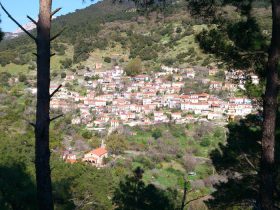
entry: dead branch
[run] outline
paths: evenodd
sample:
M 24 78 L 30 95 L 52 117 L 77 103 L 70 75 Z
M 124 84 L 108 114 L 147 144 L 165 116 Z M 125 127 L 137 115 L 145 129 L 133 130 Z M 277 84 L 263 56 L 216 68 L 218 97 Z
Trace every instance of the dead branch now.
M 29 123 L 32 127 L 36 128 L 36 124 L 32 122 L 29 122 Z
M 61 114 L 55 117 L 50 119 L 50 123 L 51 122 L 65 115 L 63 114 Z
M 243 156 L 248 164 L 256 171 L 257 171 L 257 167 L 249 160 L 246 154 L 243 154 Z
M 0 5 L 0 6 L 10 19 L 20 28 L 30 37 L 34 40 L 36 41 L 36 38 L 29 32 L 19 23 L 13 18 L 10 14 L 4 7 L 1 2 Z
M 49 56 L 52 57 L 56 55 L 56 53 L 53 53 Z
M 55 93 L 59 91 L 59 89 L 63 86 L 60 84 L 50 95 L 50 100 L 55 94 Z
M 186 202 L 185 206 L 194 201 L 198 200 L 207 196 L 209 195 L 207 194 L 205 195 L 199 196 Z
M 52 41 L 58 37 L 64 32 L 66 28 L 63 28 L 60 32 L 51 38 L 50 41 Z
M 25 121 L 30 125 L 35 128 L 36 128 L 36 124 L 32 122 L 27 119 L 24 118 Z
M 27 18 L 36 25 L 38 24 L 34 19 L 27 15 Z
M 37 57 L 38 57 L 38 54 L 36 53 L 31 53 L 34 55 Z
M 63 8 L 58 8 L 56 9 L 52 12 L 51 17 L 52 17 Z

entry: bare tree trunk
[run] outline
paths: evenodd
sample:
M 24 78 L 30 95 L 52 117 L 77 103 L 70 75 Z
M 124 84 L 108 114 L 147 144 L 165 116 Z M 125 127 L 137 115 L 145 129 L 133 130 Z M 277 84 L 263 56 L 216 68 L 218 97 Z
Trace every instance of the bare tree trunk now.
M 187 198 L 187 181 L 185 177 L 184 179 L 184 188 L 183 195 L 182 199 L 181 206 L 180 210 L 184 210 L 185 206 L 186 206 Z
M 277 101 L 278 91 L 279 93 L 278 84 L 278 66 L 280 54 L 280 0 L 272 0 L 272 11 L 273 17 L 272 36 L 271 43 L 267 65 L 266 80 L 266 89 L 264 98 L 263 111 L 263 116 L 264 118 L 262 132 L 262 152 L 261 163 L 260 176 L 261 180 L 260 191 L 260 205 L 261 209 L 266 210 L 270 210 L 275 209 L 274 205 L 273 196 L 275 186 L 274 179 L 274 175 L 275 153 L 274 149 L 275 147 L 275 129 L 277 109 L 278 107 Z
M 36 174 L 37 190 L 38 208 L 41 210 L 54 210 L 53 202 L 52 191 L 51 179 L 50 160 L 49 137 L 49 130 L 50 118 L 49 114 L 50 108 L 50 96 L 49 92 L 50 82 L 50 40 L 51 18 L 51 12 L 52 0 L 40 0 L 40 4 L 39 19 L 37 25 L 37 37 L 36 41 L 37 47 L 37 98 L 36 115 L 35 138 L 35 162 Z

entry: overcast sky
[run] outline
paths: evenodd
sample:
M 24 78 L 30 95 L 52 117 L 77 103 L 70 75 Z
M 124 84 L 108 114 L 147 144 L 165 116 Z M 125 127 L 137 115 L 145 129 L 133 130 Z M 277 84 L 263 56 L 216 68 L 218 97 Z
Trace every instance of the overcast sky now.
M 30 21 L 26 18 L 27 14 L 37 20 L 38 14 L 39 0 L 0 0 L 6 9 L 10 12 L 12 16 L 18 20 L 21 24 L 25 24 Z M 62 10 L 57 14 L 57 16 L 71 12 L 73 12 L 77 9 L 85 8 L 86 7 L 93 3 L 89 0 L 84 1 L 80 0 L 53 0 L 53 7 L 54 9 L 62 6 Z M 0 15 L 1 20 L 0 27 L 4 32 L 11 32 L 15 31 L 18 27 L 11 21 L 8 18 L 6 14 L 4 14 L 3 10 L 0 9 Z

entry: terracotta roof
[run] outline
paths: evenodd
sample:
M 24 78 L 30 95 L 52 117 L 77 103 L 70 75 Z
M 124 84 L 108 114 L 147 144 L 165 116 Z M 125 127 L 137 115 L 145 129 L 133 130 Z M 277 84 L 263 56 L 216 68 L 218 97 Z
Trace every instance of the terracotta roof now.
M 104 148 L 100 148 L 102 147 L 95 149 L 90 152 L 90 153 L 94 154 L 98 156 L 101 156 L 107 153 L 107 150 Z

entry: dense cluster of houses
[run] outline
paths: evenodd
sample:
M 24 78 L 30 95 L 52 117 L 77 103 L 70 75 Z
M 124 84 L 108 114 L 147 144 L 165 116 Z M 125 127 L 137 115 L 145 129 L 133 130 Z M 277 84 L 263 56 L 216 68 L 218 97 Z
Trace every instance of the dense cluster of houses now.
M 207 68 L 208 78 L 200 78 L 202 84 L 207 84 L 209 89 L 201 93 L 195 93 L 191 91 L 188 94 L 182 91 L 186 83 L 199 78 L 195 77 L 197 73 L 195 68 L 190 68 L 182 69 L 162 66 L 161 71 L 151 74 L 142 74 L 131 77 L 126 76 L 123 69 L 119 66 L 115 66 L 110 70 L 102 71 L 97 69 L 93 70 L 86 69 L 75 74 L 67 74 L 62 85 L 59 90 L 52 98 L 51 103 L 51 108 L 55 109 L 59 109 L 63 112 L 71 112 L 73 117 L 71 123 L 74 124 L 85 124 L 88 130 L 105 130 L 110 132 L 123 125 L 135 126 L 138 125 L 149 125 L 163 123 L 171 123 L 182 124 L 198 120 L 219 120 L 224 121 L 238 116 L 243 117 L 257 110 L 252 100 L 244 97 L 230 97 L 235 94 L 229 94 L 229 97 L 222 99 L 216 95 L 217 91 L 222 91 L 233 92 L 243 88 L 248 76 L 245 76 L 243 71 L 224 71 L 225 77 L 223 81 L 215 81 L 210 79 L 220 71 L 216 68 Z M 104 159 L 108 157 L 108 152 L 103 144 L 101 147 L 88 152 L 79 160 L 98 167 L 104 166 Z M 71 163 L 77 162 L 77 156 L 66 150 L 62 157 L 66 162 Z M 81 93 L 70 89 L 71 84 L 79 85 L 82 89 L 87 90 Z M 249 75 L 252 83 L 256 85 L 260 82 L 256 75 Z M 50 92 L 56 91 L 58 85 L 52 84 L 50 88 Z M 32 93 L 36 94 L 36 89 L 31 89 Z
M 51 100 L 51 107 L 55 109 L 60 109 L 64 112 L 75 111 L 73 113 L 72 124 L 85 124 L 89 130 L 115 129 L 121 125 L 127 125 L 131 126 L 140 125 L 147 125 L 172 122 L 181 124 L 200 119 L 211 120 L 220 119 L 225 120 L 229 117 L 242 116 L 252 113 L 255 109 L 252 100 L 245 98 L 230 97 L 223 100 L 213 93 L 221 90 L 233 92 L 244 86 L 245 76 L 243 71 L 235 71 L 225 72 L 225 81 L 214 81 L 209 79 L 220 71 L 216 68 L 207 68 L 209 77 L 201 79 L 202 84 L 208 84 L 209 90 L 205 93 L 191 93 L 184 94 L 182 91 L 186 82 L 196 79 L 196 72 L 195 68 L 188 68 L 182 69 L 162 66 L 161 71 L 151 74 L 143 74 L 132 77 L 126 76 L 123 69 L 119 66 L 115 66 L 110 70 L 103 71 L 99 70 L 84 70 L 77 73 L 67 74 L 65 79 L 64 84 Z M 74 82 L 86 90 L 86 95 L 81 93 L 69 90 L 68 85 Z M 250 75 L 253 84 L 258 84 L 258 77 L 254 75 Z M 53 92 L 57 87 L 57 85 L 51 85 L 50 92 Z

